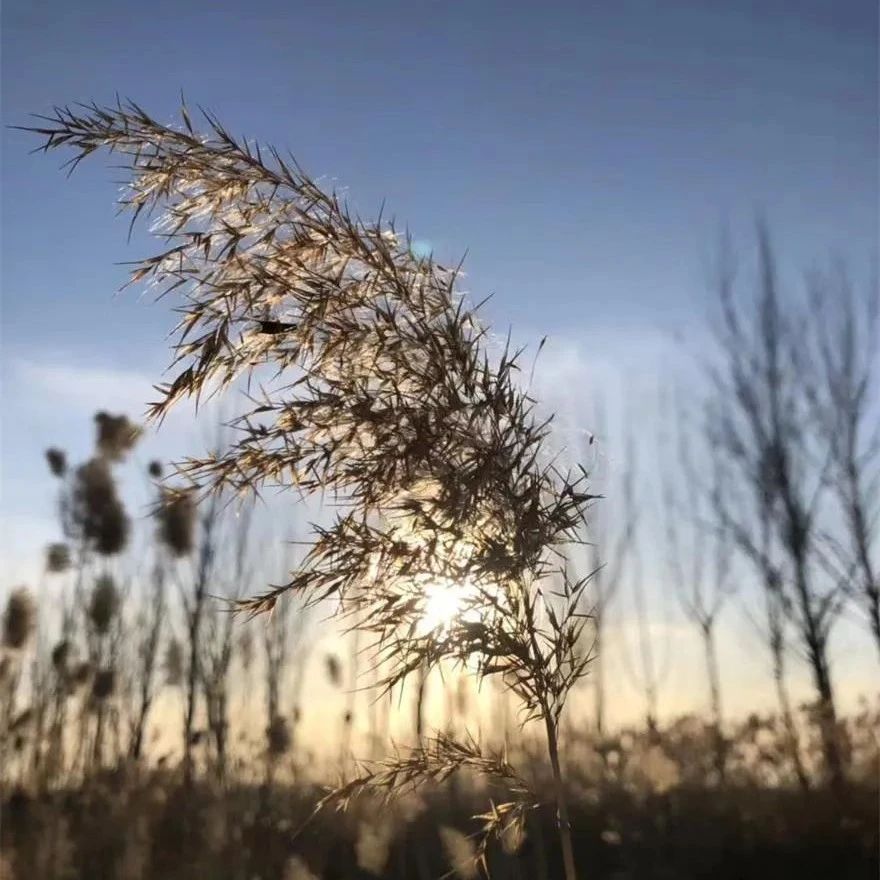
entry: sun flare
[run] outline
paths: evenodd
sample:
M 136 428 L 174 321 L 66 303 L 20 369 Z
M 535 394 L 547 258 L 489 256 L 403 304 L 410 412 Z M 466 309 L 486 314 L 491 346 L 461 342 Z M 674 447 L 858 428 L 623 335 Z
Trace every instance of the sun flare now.
M 465 611 L 468 597 L 472 592 L 472 588 L 467 584 L 459 584 L 451 582 L 432 582 L 425 587 L 425 603 L 422 621 L 422 628 L 424 633 L 441 632 L 449 629 L 458 617 Z

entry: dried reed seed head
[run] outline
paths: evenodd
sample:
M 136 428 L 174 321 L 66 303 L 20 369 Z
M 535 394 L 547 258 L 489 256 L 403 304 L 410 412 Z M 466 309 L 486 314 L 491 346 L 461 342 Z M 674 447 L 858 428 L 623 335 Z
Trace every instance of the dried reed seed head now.
M 67 460 L 64 451 L 54 447 L 46 449 L 45 454 L 48 466 L 52 475 L 60 478 L 65 476 L 67 471 Z
M 325 665 L 328 678 L 334 686 L 340 686 L 342 677 L 340 662 L 336 656 L 332 654 L 327 654 L 325 658 Z
M 65 639 L 58 642 L 53 648 L 51 658 L 53 667 L 58 674 L 64 676 L 67 674 L 69 662 L 71 657 L 71 643 Z
M 106 700 L 112 696 L 115 690 L 116 682 L 116 674 L 114 669 L 110 668 L 103 668 L 96 671 L 92 684 L 92 695 L 93 699 L 100 702 Z
M 476 849 L 473 842 L 464 834 L 458 830 L 447 826 L 442 826 L 439 830 L 442 846 L 455 876 L 463 880 L 476 880 L 479 876 Z
M 180 558 L 191 553 L 195 547 L 196 517 L 197 508 L 193 491 L 181 489 L 163 489 L 159 506 L 156 512 L 159 539 L 174 557 Z
M 302 858 L 294 855 L 289 857 L 284 864 L 282 880 L 320 880 L 319 876 L 313 872 Z
M 46 568 L 49 573 L 62 573 L 68 570 L 71 564 L 71 556 L 69 547 L 67 544 L 59 542 L 48 545 L 46 552 Z
M 266 731 L 267 741 L 269 754 L 273 756 L 280 756 L 288 752 L 292 744 L 292 738 L 290 728 L 286 718 L 281 715 L 276 715 L 271 721 Z
M 111 624 L 119 611 L 120 597 L 118 590 L 112 576 L 104 574 L 98 578 L 92 591 L 88 611 L 89 618 L 96 632 L 104 636 L 109 630 Z
M 363 821 L 359 823 L 355 849 L 358 867 L 369 874 L 379 877 L 384 875 L 394 835 L 394 829 L 391 821 L 383 821 L 380 815 L 378 822 L 371 822 Z
M 70 677 L 70 683 L 73 688 L 78 688 L 84 686 L 89 680 L 92 674 L 92 666 L 88 661 L 83 661 L 75 666 L 72 671 Z
M 95 416 L 96 428 L 96 449 L 99 455 L 111 461 L 116 462 L 122 461 L 135 445 L 142 432 L 141 427 L 132 422 L 124 415 L 112 415 L 100 410 Z
M 161 462 L 157 460 L 152 460 L 148 466 L 148 473 L 151 478 L 158 480 L 163 476 L 163 467 Z
M 224 388 L 269 364 L 281 374 L 297 371 L 303 379 L 279 392 L 269 388 L 241 424 L 243 436 L 224 453 L 187 464 L 186 476 L 207 488 L 251 492 L 267 485 L 295 486 L 306 494 L 341 493 L 352 503 L 328 528 L 317 528 L 309 555 L 287 584 L 244 604 L 251 612 L 268 611 L 286 589 L 311 599 L 334 598 L 379 642 L 386 691 L 427 665 L 477 659 L 480 674 L 505 675 L 522 703 L 524 720 L 559 717 L 566 695 L 586 670 L 580 615 L 583 582 L 569 583 L 558 548 L 579 538 L 589 494 L 553 462 L 548 423 L 540 420 L 520 377 L 516 353 L 490 351 L 487 330 L 456 288 L 457 272 L 413 255 L 409 242 L 386 224 L 361 221 L 296 167 L 238 142 L 211 116 L 209 134 L 201 137 L 161 125 L 133 104 L 107 108 L 59 109 L 40 133 L 46 148 L 73 148 L 75 162 L 102 147 L 123 156 L 132 177 L 121 204 L 136 214 L 165 209 L 165 227 L 173 239 L 164 252 L 142 261 L 131 280 L 152 279 L 162 292 L 179 291 L 182 312 L 176 354 L 178 373 L 151 412 L 160 417 L 181 399 Z M 410 637 L 423 619 L 425 583 L 472 584 L 479 621 L 461 612 L 451 625 L 417 638 Z M 442 755 L 416 755 L 407 766 L 412 778 L 429 778 L 438 761 L 482 766 L 479 751 L 445 745 Z M 556 574 L 564 583 L 554 608 L 539 586 Z
M 36 608 L 29 590 L 25 587 L 20 587 L 12 591 L 7 601 L 3 622 L 3 643 L 8 649 L 19 650 L 26 645 L 34 630 L 36 623 Z
M 524 818 L 523 816 L 519 816 L 512 820 L 506 823 L 501 834 L 501 843 L 504 852 L 509 855 L 514 855 L 522 849 L 527 837 Z
M 180 642 L 175 638 L 171 638 L 167 644 L 164 661 L 165 682 L 170 686 L 179 686 L 183 678 L 183 651 Z
M 107 460 L 95 457 L 77 468 L 72 489 L 69 515 L 74 531 L 86 539 L 99 554 L 107 556 L 118 554 L 125 548 L 130 530 L 130 523 L 122 502 L 118 495 L 117 487 Z

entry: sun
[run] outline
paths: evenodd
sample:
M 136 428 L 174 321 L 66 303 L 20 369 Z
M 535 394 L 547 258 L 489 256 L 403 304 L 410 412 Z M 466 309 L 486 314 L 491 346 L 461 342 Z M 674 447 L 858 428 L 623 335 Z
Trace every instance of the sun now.
M 459 584 L 449 581 L 444 582 L 436 581 L 427 585 L 424 590 L 425 598 L 424 610 L 421 623 L 421 628 L 424 634 L 447 631 L 454 622 L 465 611 L 467 598 L 472 594 L 472 589 L 466 584 Z

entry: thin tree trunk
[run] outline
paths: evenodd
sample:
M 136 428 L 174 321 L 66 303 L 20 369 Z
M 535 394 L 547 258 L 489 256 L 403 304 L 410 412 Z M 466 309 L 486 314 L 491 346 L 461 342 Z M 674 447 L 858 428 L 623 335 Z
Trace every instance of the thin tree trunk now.
M 837 718 L 827 654 L 827 640 L 822 633 L 810 598 L 812 594 L 807 582 L 806 561 L 796 549 L 793 554 L 795 558 L 796 586 L 804 627 L 804 639 L 818 697 L 820 730 L 827 773 L 833 787 L 838 791 L 844 786 L 844 769 L 837 728 Z
M 602 632 L 601 611 L 599 611 L 596 618 L 595 631 L 595 640 L 594 645 L 596 658 L 593 664 L 594 693 L 595 701 L 594 708 L 596 733 L 600 738 L 604 735 L 605 721 L 605 704 L 604 675 L 602 657 Z
M 799 739 L 793 717 L 785 676 L 785 663 L 782 645 L 773 645 L 774 663 L 774 678 L 780 710 L 788 742 L 788 746 L 800 787 L 805 791 L 809 790 L 810 784 L 801 756 Z
M 151 706 L 152 701 L 150 696 L 142 691 L 141 696 L 141 701 L 129 751 L 131 757 L 136 761 L 140 759 L 143 747 L 143 739 L 146 722 Z
M 723 782 L 726 774 L 726 752 L 722 727 L 723 720 L 720 678 L 713 624 L 708 622 L 702 626 L 702 633 L 703 637 L 710 697 L 710 707 L 712 720 L 716 769 L 719 776 L 719 780 Z
M 855 449 L 851 449 L 848 456 L 848 462 L 846 471 L 849 488 L 849 516 L 852 535 L 855 546 L 856 557 L 863 581 L 863 588 L 868 607 L 869 622 L 878 652 L 880 652 L 880 587 L 871 557 L 870 546 L 871 531 L 866 520 L 858 466 L 856 462 L 857 456 Z
M 202 603 L 202 597 L 200 593 L 196 598 L 196 604 L 189 627 L 189 660 L 187 673 L 186 702 L 183 736 L 184 758 L 184 781 L 187 786 L 191 784 L 193 775 L 193 761 L 192 757 L 193 739 L 193 729 L 197 703 L 199 675 L 199 658 L 198 654 Z
M 821 641 L 814 646 L 810 646 L 809 654 L 816 688 L 819 695 L 819 715 L 823 746 L 823 752 L 830 783 L 839 792 L 845 784 L 844 763 L 839 740 L 836 710 L 827 659 L 826 645 Z

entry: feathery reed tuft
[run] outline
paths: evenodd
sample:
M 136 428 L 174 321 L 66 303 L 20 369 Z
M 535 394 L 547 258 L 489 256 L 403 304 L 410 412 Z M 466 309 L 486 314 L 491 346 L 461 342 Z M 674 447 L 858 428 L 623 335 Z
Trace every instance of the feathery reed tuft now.
M 71 644 L 69 640 L 63 639 L 57 643 L 53 648 L 51 656 L 52 665 L 58 675 L 66 678 L 71 654 Z
M 71 564 L 71 556 L 69 546 L 65 543 L 53 543 L 47 546 L 46 555 L 46 570 L 51 573 L 62 573 L 68 570 Z
M 328 678 L 331 683 L 337 687 L 341 684 L 342 675 L 340 663 L 336 655 L 332 654 L 327 654 L 325 658 L 325 665 Z
M 572 475 L 559 468 L 550 445 L 550 421 L 540 419 L 520 379 L 519 352 L 494 348 L 477 312 L 458 290 L 459 272 L 418 253 L 392 223 L 363 221 L 279 152 L 236 141 L 214 116 L 206 114 L 208 135 L 197 134 L 184 107 L 180 130 L 158 123 L 133 103 L 112 107 L 57 108 L 36 131 L 46 149 L 73 149 L 73 165 L 102 147 L 123 160 L 131 175 L 120 205 L 137 216 L 165 210 L 157 229 L 166 247 L 138 264 L 131 281 L 150 280 L 160 292 L 181 296 L 174 380 L 163 386 L 150 414 L 160 420 L 177 401 L 219 391 L 267 366 L 290 381 L 263 390 L 251 412 L 239 419 L 240 437 L 228 450 L 182 464 L 183 476 L 207 490 L 255 493 L 272 484 L 336 497 L 342 507 L 332 525 L 314 528 L 312 547 L 288 582 L 241 604 L 251 614 L 269 610 L 289 590 L 314 603 L 331 597 L 352 625 L 372 636 L 385 691 L 443 663 L 469 664 L 480 678 L 499 675 L 520 701 L 522 719 L 543 722 L 554 779 L 566 879 L 576 878 L 558 746 L 558 727 L 566 696 L 587 670 L 589 656 L 581 649 L 586 616 L 580 610 L 587 579 L 570 580 L 564 546 L 579 540 L 588 501 L 584 473 Z M 440 773 L 453 753 L 455 766 L 485 767 L 478 749 L 442 739 L 443 749 L 419 752 L 370 782 L 392 786 L 402 772 L 415 783 Z M 438 590 L 457 594 L 455 613 L 431 622 L 431 598 Z
M 183 679 L 183 650 L 179 641 L 175 638 L 171 638 L 167 643 L 164 661 L 164 665 L 165 681 L 167 685 L 174 687 L 180 685 Z
M 27 644 L 35 628 L 36 622 L 36 608 L 29 590 L 25 587 L 19 587 L 12 591 L 7 601 L 3 621 L 3 643 L 5 647 L 15 650 L 20 650 Z
M 75 666 L 71 672 L 70 681 L 71 686 L 76 689 L 86 685 L 92 676 L 93 669 L 91 664 L 87 661 L 83 661 Z
M 74 535 L 85 539 L 99 554 L 107 556 L 119 554 L 126 546 L 130 529 L 130 522 L 118 493 L 116 483 L 107 460 L 99 457 L 91 459 L 80 466 L 75 472 L 66 514 L 70 532 Z
M 454 875 L 461 880 L 476 880 L 479 876 L 479 870 L 477 865 L 475 847 L 472 841 L 468 837 L 458 830 L 447 826 L 442 826 L 439 830 L 442 845 L 453 871 Z
M 52 447 L 46 450 L 45 454 L 50 471 L 52 475 L 61 478 L 65 476 L 67 472 L 67 459 L 64 451 L 54 447 Z
M 96 448 L 99 454 L 111 461 L 116 462 L 122 461 L 134 446 L 142 433 L 142 429 L 133 423 L 123 414 L 115 416 L 100 410 L 95 416 L 96 428 Z
M 113 695 L 116 685 L 116 674 L 114 669 L 110 668 L 101 668 L 95 673 L 92 684 L 92 698 L 98 702 L 102 702 L 108 699 Z
M 266 731 L 268 752 L 273 757 L 279 757 L 288 752 L 292 744 L 292 738 L 290 728 L 286 718 L 281 715 L 276 715 L 272 719 Z
M 184 489 L 163 489 L 159 505 L 156 511 L 159 539 L 174 557 L 179 558 L 191 554 L 195 545 L 196 521 L 196 502 L 192 491 Z
M 89 619 L 96 632 L 101 635 L 105 635 L 108 631 L 119 610 L 120 598 L 118 590 L 112 576 L 104 574 L 98 578 L 92 591 L 88 611 Z

